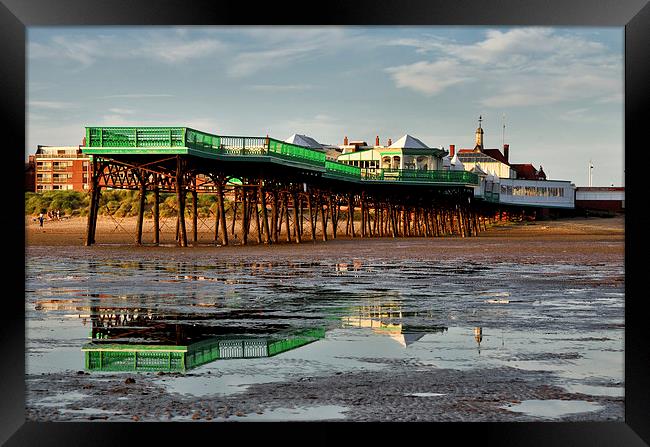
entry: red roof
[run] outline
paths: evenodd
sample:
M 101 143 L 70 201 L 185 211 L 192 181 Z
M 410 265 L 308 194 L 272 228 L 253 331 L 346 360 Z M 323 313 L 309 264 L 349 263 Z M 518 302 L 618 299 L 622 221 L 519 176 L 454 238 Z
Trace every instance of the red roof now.
M 480 152 L 502 163 L 509 165 L 509 163 L 502 154 L 499 149 L 484 149 Z M 457 153 L 470 153 L 474 152 L 474 149 L 459 149 Z
M 582 192 L 603 192 L 624 191 L 626 187 L 577 187 L 576 190 Z
M 509 163 L 505 158 L 499 149 L 483 149 L 483 153 L 505 164 L 509 164 Z
M 533 180 L 537 180 L 539 177 L 538 172 L 532 164 L 511 164 L 512 169 L 516 171 L 517 175 L 517 178 L 524 179 Z

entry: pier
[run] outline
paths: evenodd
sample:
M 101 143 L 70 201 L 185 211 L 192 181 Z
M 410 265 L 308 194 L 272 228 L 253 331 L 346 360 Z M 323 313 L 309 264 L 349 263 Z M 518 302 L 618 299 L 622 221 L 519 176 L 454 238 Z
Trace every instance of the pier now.
M 325 241 L 343 234 L 349 237 L 437 237 L 449 235 L 464 237 L 477 236 L 495 213 L 483 203 L 476 203 L 473 192 L 479 183 L 479 176 L 468 171 L 430 170 L 369 169 L 328 160 L 322 152 L 268 137 L 220 136 L 185 127 L 87 127 L 83 153 L 91 156 L 90 201 L 85 246 L 94 244 L 100 194 L 103 188 L 138 190 L 140 198 L 135 243 L 141 246 L 146 193 L 153 192 L 155 197 L 152 213 L 154 221 L 153 245 L 159 244 L 159 198 L 161 193 L 174 193 L 177 201 L 176 239 L 180 247 L 198 243 L 198 194 L 214 194 L 218 205 L 215 220 L 214 244 L 229 245 L 237 222 L 241 244 L 316 241 L 317 237 Z M 228 213 L 224 204 L 227 196 L 233 205 Z M 185 218 L 189 210 L 191 232 Z

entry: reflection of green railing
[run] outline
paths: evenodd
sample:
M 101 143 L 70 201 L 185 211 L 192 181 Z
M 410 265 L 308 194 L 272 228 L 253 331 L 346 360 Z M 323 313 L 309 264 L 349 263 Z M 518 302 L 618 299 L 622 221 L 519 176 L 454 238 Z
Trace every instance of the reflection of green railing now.
M 416 181 L 450 183 L 474 184 L 478 185 L 479 180 L 477 174 L 466 171 L 436 170 L 408 170 L 386 169 L 362 169 L 362 177 L 366 180 L 397 181 Z
M 186 347 L 178 346 L 125 345 L 119 344 L 88 343 L 82 349 L 85 353 L 85 366 L 87 370 L 116 371 L 183 371 L 185 367 Z
M 361 168 L 354 166 L 348 165 L 343 163 L 326 160 L 325 163 L 325 167 L 328 174 L 342 177 L 347 178 L 353 178 L 356 180 L 360 179 L 361 175 Z
M 161 371 L 177 371 L 181 372 L 220 359 L 269 357 L 317 341 L 325 336 L 325 330 L 320 328 L 305 331 L 279 339 L 240 338 L 236 339 L 224 338 L 212 338 L 185 346 L 112 344 L 98 343 L 89 343 L 82 347 L 85 354 L 85 366 L 87 370 L 106 371 L 140 371 L 144 372 Z
M 319 328 L 303 332 L 299 335 L 279 340 L 273 341 L 268 343 L 268 356 L 272 356 L 305 345 L 322 338 L 325 336 L 325 329 Z

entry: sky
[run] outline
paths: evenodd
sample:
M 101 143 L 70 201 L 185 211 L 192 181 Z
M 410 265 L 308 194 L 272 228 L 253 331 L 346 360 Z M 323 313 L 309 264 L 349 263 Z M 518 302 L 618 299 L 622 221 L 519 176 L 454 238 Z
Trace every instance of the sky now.
M 373 26 L 369 27 L 254 26 L 120 27 L 29 27 L 27 34 L 27 155 L 35 152 L 37 145 L 80 145 L 87 126 L 185 126 L 221 135 L 269 136 L 283 140 L 295 133 L 309 135 L 324 144 L 342 144 L 344 136 L 373 144 L 378 134 L 382 144 L 410 133 L 431 147 L 473 148 L 479 115 L 483 118 L 484 148 L 502 148 L 502 143 L 510 144 L 510 162 L 541 165 L 549 179 L 570 180 L 578 186 L 587 186 L 590 159 L 594 186 L 624 186 L 624 27 L 512 27 L 438 26 L 416 27 Z

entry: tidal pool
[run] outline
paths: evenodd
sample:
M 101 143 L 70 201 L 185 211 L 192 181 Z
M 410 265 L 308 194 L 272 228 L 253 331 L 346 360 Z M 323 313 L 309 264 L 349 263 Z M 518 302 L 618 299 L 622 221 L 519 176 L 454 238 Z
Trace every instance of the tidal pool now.
M 512 371 L 538 375 L 536 386 L 549 386 L 567 393 L 620 399 L 623 394 L 623 330 L 624 291 L 622 284 L 609 280 L 623 275 L 622 263 L 584 265 L 568 263 L 531 264 L 403 258 L 385 255 L 342 256 L 334 252 L 307 260 L 289 260 L 269 254 L 252 260 L 246 255 L 225 259 L 201 254 L 190 260 L 187 256 L 150 256 L 116 247 L 95 252 L 80 248 L 68 248 L 54 255 L 44 247 L 30 247 L 26 259 L 26 362 L 28 378 L 70 374 L 84 381 L 142 379 L 172 395 L 222 399 L 246 395 L 263 385 L 271 387 L 336 376 L 445 370 L 468 371 Z M 355 412 L 335 412 L 348 406 L 346 402 L 327 401 L 286 411 L 268 404 L 261 393 L 257 398 L 265 414 L 293 420 L 337 419 Z M 27 406 L 34 409 L 60 403 L 59 419 L 91 412 L 85 403 L 77 411 L 55 385 L 51 390 L 37 389 L 28 389 Z M 462 402 L 461 385 L 456 392 L 410 389 L 398 394 L 422 401 L 442 400 L 440 406 Z M 520 411 L 540 419 L 559 412 L 553 399 L 530 400 L 540 412 Z M 499 392 L 500 404 L 507 402 L 508 389 L 491 389 L 486 379 L 485 394 Z M 147 397 L 128 394 L 125 405 Z M 516 411 L 511 407 L 499 415 L 505 420 Z M 38 411 L 33 418 L 49 418 Z M 245 419 L 265 419 L 249 414 Z

